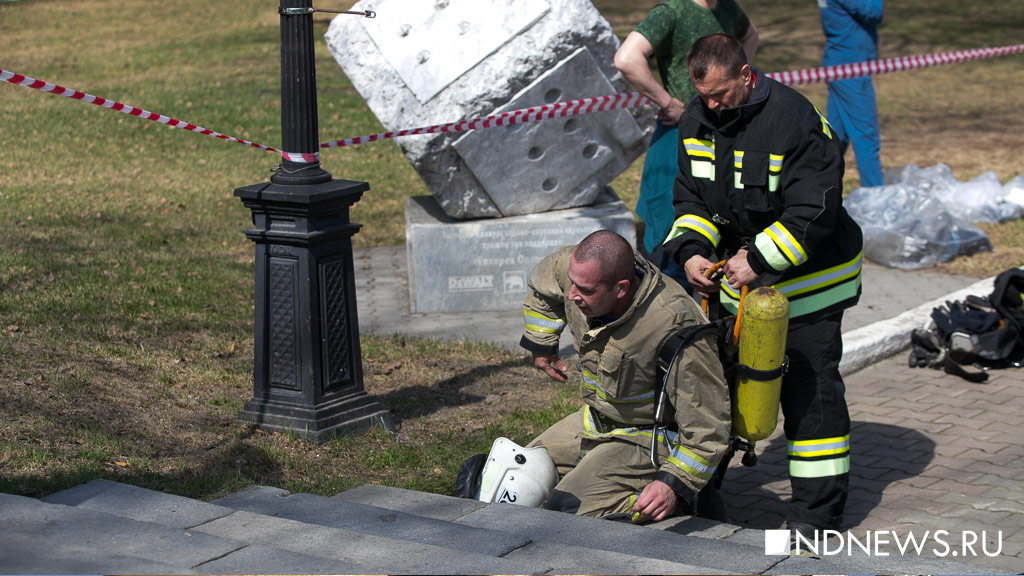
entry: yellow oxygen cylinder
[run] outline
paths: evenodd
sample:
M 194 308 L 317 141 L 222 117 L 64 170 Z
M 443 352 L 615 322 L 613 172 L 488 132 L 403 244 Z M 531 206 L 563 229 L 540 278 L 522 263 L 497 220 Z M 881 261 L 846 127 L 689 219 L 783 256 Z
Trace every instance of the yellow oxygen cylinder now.
M 779 369 L 785 361 L 785 349 L 789 312 L 789 301 L 776 288 L 762 287 L 750 291 L 742 303 L 741 314 L 737 320 L 740 324 L 738 342 L 738 361 L 741 366 L 734 384 L 735 388 L 732 397 L 732 412 L 733 434 L 746 440 L 752 444 L 770 436 L 777 427 L 782 375 L 766 381 L 742 370 L 742 366 L 761 371 L 770 371 Z

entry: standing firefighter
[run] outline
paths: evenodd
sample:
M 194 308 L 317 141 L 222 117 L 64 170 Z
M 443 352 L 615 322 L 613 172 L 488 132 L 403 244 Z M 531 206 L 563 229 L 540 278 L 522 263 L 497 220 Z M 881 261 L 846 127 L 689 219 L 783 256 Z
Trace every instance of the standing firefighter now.
M 665 391 L 669 406 L 666 428 L 653 428 L 655 407 L 662 381 L 658 376 L 657 359 L 663 344 L 679 329 L 707 321 L 697 306 L 675 281 L 666 281 L 656 267 L 633 250 L 625 239 L 611 231 L 597 231 L 574 247 L 565 247 L 543 259 L 532 271 L 529 293 L 524 303 L 525 331 L 521 345 L 532 352 L 535 366 L 556 380 L 565 382 L 568 367 L 558 356 L 560 334 L 568 327 L 578 354 L 584 408 L 550 427 L 527 447 L 545 447 L 555 464 L 560 479 L 543 507 L 592 517 L 627 516 L 634 522 L 663 519 L 674 512 L 696 513 L 697 496 L 708 484 L 727 447 L 730 433 L 729 394 L 713 339 L 700 339 L 680 354 L 669 371 Z M 651 458 L 652 433 L 657 453 Z
M 679 170 L 674 189 L 675 224 L 664 247 L 685 270 L 695 290 L 705 297 L 718 292 L 722 307 L 735 314 L 743 287 L 772 285 L 790 300 L 786 352 L 790 363 L 782 384 L 782 404 L 788 448 L 792 497 L 787 514 L 790 530 L 837 529 L 841 523 L 848 490 L 850 423 L 843 381 L 837 369 L 842 355 L 841 322 L 843 310 L 856 304 L 860 296 L 862 232 L 842 207 L 843 157 L 828 123 L 803 96 L 747 65 L 741 43 L 725 35 L 711 35 L 697 41 L 688 56 L 688 66 L 699 96 L 689 103 L 679 125 L 680 146 Z M 720 284 L 708 280 L 704 274 L 718 258 L 727 260 Z

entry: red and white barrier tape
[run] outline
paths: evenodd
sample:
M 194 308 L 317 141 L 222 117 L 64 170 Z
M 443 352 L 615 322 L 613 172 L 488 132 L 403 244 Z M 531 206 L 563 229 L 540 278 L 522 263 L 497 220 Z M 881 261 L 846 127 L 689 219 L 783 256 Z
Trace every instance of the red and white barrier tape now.
M 226 135 L 163 115 L 157 114 L 135 107 L 50 83 L 5 70 L 0 68 L 0 80 L 5 82 L 86 102 L 170 126 L 197 133 L 211 136 L 272 152 L 279 152 L 285 160 L 302 163 L 314 163 L 319 161 L 319 153 L 306 154 L 283 152 L 271 147 Z
M 566 116 L 649 104 L 650 100 L 636 92 L 564 102 L 484 117 L 428 127 L 382 133 L 319 144 L 321 148 L 342 147 L 403 136 L 447 132 L 454 132 L 508 125 L 558 116 Z M 1024 51 L 1024 45 L 967 50 L 917 56 L 913 56 L 769 74 L 774 79 L 784 84 L 793 85 L 839 80 L 867 75 L 873 75 L 1016 53 Z
M 426 134 L 457 132 L 502 126 L 508 126 L 538 120 L 577 115 L 616 109 L 641 106 L 651 102 L 637 91 L 561 102 L 507 112 L 494 115 L 427 127 L 388 132 L 319 144 L 321 148 L 344 147 L 403 136 Z
M 794 85 L 834 81 L 871 75 L 878 75 L 898 71 L 915 69 L 1024 52 L 1024 44 L 1009 46 L 966 50 L 902 57 L 784 72 L 767 74 L 783 84 Z
M 343 147 L 411 135 L 457 132 L 517 124 L 547 119 L 646 105 L 651 101 L 638 92 L 631 92 L 562 102 L 427 127 L 387 132 L 319 144 L 320 148 Z M 784 84 L 795 85 L 823 82 L 915 69 L 1024 52 L 1024 44 L 1010 46 L 956 51 L 871 61 L 768 74 L 772 78 Z M 170 126 L 278 153 L 286 160 L 299 163 L 319 163 L 319 153 L 292 153 L 226 135 L 162 115 L 0 69 L 0 81 L 6 82 L 83 101 Z

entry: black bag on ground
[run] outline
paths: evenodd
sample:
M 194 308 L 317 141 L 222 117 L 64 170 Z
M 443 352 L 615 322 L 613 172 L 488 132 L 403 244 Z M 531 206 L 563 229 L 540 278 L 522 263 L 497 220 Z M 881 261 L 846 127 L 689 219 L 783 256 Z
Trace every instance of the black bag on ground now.
M 986 297 L 971 295 L 960 301 L 947 301 L 945 305 L 934 308 L 931 315 L 932 323 L 929 328 L 911 331 L 912 348 L 908 362 L 911 367 L 932 367 L 964 378 L 972 382 L 985 382 L 989 376 L 984 370 L 1019 366 L 1024 358 L 1024 309 L 1022 297 L 1024 290 L 1024 270 L 1014 268 L 997 275 L 992 294 Z M 969 372 L 962 367 L 972 365 L 982 368 L 981 372 Z

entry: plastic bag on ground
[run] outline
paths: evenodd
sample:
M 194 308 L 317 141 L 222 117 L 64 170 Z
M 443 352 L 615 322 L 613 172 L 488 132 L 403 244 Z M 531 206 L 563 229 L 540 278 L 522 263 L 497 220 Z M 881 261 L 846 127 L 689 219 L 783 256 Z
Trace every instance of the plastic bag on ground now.
M 922 170 L 913 165 L 885 173 L 887 186 L 857 189 L 843 201 L 846 209 L 862 228 L 864 235 L 864 253 L 867 258 L 881 265 L 905 269 L 917 269 L 930 267 L 960 255 L 968 255 L 981 251 L 991 250 L 991 243 L 984 232 L 965 218 L 954 214 L 940 197 L 957 196 L 955 190 L 959 185 L 944 164 Z

